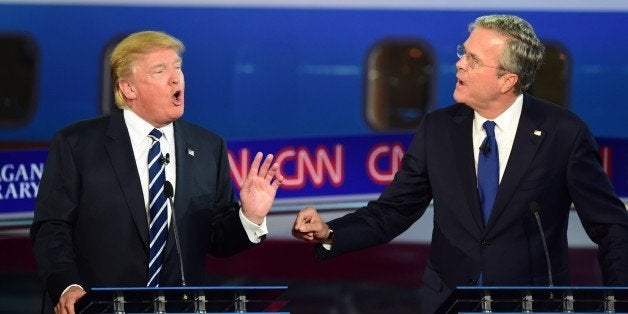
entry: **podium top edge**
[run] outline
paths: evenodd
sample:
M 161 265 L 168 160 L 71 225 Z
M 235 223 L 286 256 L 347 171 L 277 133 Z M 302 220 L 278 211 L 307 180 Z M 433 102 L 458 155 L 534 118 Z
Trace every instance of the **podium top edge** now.
M 139 287 L 135 286 L 133 287 L 94 287 L 89 290 L 94 291 L 161 291 L 183 291 L 198 290 L 239 291 L 248 290 L 246 291 L 257 290 L 285 290 L 289 287 L 285 286 L 175 286 L 153 287 Z
M 550 290 L 597 290 L 601 291 L 612 290 L 628 290 L 628 286 L 459 286 L 455 289 L 460 290 L 541 290 L 545 291 Z

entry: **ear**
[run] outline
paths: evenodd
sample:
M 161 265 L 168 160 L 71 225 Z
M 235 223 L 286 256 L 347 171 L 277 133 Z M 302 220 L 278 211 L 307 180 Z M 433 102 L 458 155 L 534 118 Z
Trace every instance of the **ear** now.
M 500 87 L 500 92 L 504 94 L 512 90 L 518 81 L 518 75 L 513 73 L 507 73 L 500 77 L 501 84 Z
M 131 100 L 136 98 L 137 96 L 135 88 L 132 83 L 131 83 L 127 81 L 122 81 L 118 83 L 118 86 L 120 90 L 126 98 Z

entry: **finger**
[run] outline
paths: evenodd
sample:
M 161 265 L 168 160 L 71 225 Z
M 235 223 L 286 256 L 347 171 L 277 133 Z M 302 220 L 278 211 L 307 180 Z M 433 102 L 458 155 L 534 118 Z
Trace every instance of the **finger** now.
M 305 240 L 305 234 L 302 233 L 295 229 L 292 230 L 292 235 L 296 238 L 298 239 Z
M 62 314 L 64 314 L 68 313 L 66 309 L 67 299 L 68 298 L 61 298 L 55 308 L 55 313 Z
M 299 233 L 293 228 L 291 232 L 291 233 L 293 236 L 294 237 L 298 239 L 300 239 Z
M 269 171 L 270 166 L 273 158 L 273 155 L 272 154 L 268 154 L 264 160 L 264 161 L 259 170 L 258 176 L 262 178 L 266 179 L 267 175 Z
M 63 313 L 74 314 L 74 304 L 76 301 L 76 299 L 70 297 L 66 299 Z
M 303 233 L 319 233 L 323 231 L 323 227 L 321 223 L 319 222 L 313 222 L 315 223 L 309 222 L 311 223 L 305 223 L 301 225 L 297 230 Z
M 303 219 L 299 225 L 299 227 L 303 226 L 305 224 L 309 224 L 314 222 L 318 220 L 320 220 L 320 218 L 318 218 L 318 214 L 315 208 L 311 206 L 306 206 L 299 214 L 303 215 Z
M 264 179 L 268 182 L 275 177 L 276 173 L 278 173 L 279 165 L 278 163 L 273 163 L 272 165 L 264 177 Z M 271 156 L 273 155 L 268 155 Z M 260 175 L 261 177 L 261 174 Z
M 278 174 L 277 174 L 275 179 L 273 183 L 272 184 L 273 187 L 276 191 L 280 187 L 284 180 L 284 177 L 282 175 Z
M 310 209 L 309 211 L 307 206 L 305 209 L 300 211 L 297 215 L 296 219 L 295 220 L 294 229 L 299 229 L 301 225 L 305 223 L 310 221 L 312 213 Z
M 66 295 L 62 297 L 59 303 L 60 309 L 59 313 L 64 313 L 75 314 L 75 305 L 78 300 L 86 294 L 86 292 L 80 288 L 76 289 L 77 288 L 71 288 Z
M 251 176 L 255 176 L 258 174 L 259 168 L 263 154 L 260 152 L 256 153 L 256 154 L 249 170 L 248 176 L 251 177 Z
M 65 301 L 62 301 L 65 303 L 61 303 L 61 300 L 60 302 L 55 309 L 55 313 L 60 314 L 65 314 L 69 312 L 66 309 Z
M 300 226 L 304 223 L 304 218 L 299 216 L 297 216 L 293 225 L 293 230 L 298 231 L 299 231 Z
M 305 233 L 305 238 L 309 241 L 313 241 L 314 239 L 314 234 L 312 233 L 307 233 L 306 235 Z

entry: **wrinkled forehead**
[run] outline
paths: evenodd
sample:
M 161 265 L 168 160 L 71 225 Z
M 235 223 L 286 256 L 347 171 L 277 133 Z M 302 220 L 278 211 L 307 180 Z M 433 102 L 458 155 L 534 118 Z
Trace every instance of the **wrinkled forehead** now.
M 475 52 L 471 50 L 486 50 L 501 49 L 508 43 L 509 39 L 507 36 L 500 33 L 494 30 L 483 28 L 477 28 L 472 31 L 467 39 L 464 43 L 465 49 L 469 52 Z

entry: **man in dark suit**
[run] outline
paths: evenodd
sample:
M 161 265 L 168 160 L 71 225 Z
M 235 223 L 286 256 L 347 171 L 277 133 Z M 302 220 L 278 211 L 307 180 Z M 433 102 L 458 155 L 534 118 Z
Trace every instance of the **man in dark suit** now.
M 180 41 L 162 32 L 148 31 L 131 34 L 120 42 L 112 52 L 111 63 L 116 103 L 120 109 L 110 115 L 76 123 L 60 131 L 54 136 L 39 189 L 31 235 L 40 273 L 57 313 L 74 313 L 74 303 L 85 294 L 84 288 L 96 286 L 140 286 L 181 285 L 183 273 L 189 285 L 207 284 L 204 271 L 207 253 L 220 257 L 227 257 L 253 246 L 263 240 L 267 232 L 265 219 L 283 178 L 277 172 L 278 164 L 271 164 L 273 156 L 269 154 L 262 163 L 262 153 L 257 153 L 240 193 L 241 207 L 236 200 L 232 189 L 225 141 L 217 135 L 198 126 L 179 120 L 184 111 L 184 80 L 181 57 L 184 47 Z M 182 275 L 175 241 L 175 221 L 179 233 L 183 271 Z M 174 196 L 174 209 L 168 206 L 167 196 Z
M 422 297 L 422 313 L 434 313 L 458 285 L 548 285 L 548 276 L 541 236 L 531 209 L 538 209 L 549 252 L 554 285 L 569 285 L 567 229 L 570 208 L 573 203 L 588 235 L 599 247 L 599 256 L 605 284 L 628 284 L 628 214 L 602 168 L 596 144 L 586 125 L 571 112 L 525 93 L 542 62 L 544 48 L 527 22 L 515 16 L 494 15 L 480 17 L 469 26 L 470 36 L 458 49 L 457 82 L 454 94 L 456 104 L 427 114 L 421 122 L 393 181 L 376 201 L 369 202 L 368 206 L 327 223 L 323 222 L 314 208 L 308 207 L 298 214 L 293 229 L 294 236 L 317 245 L 317 257 L 326 258 L 388 242 L 403 232 L 422 215 L 432 199 L 434 211 L 434 226 L 429 259 L 423 276 Z

